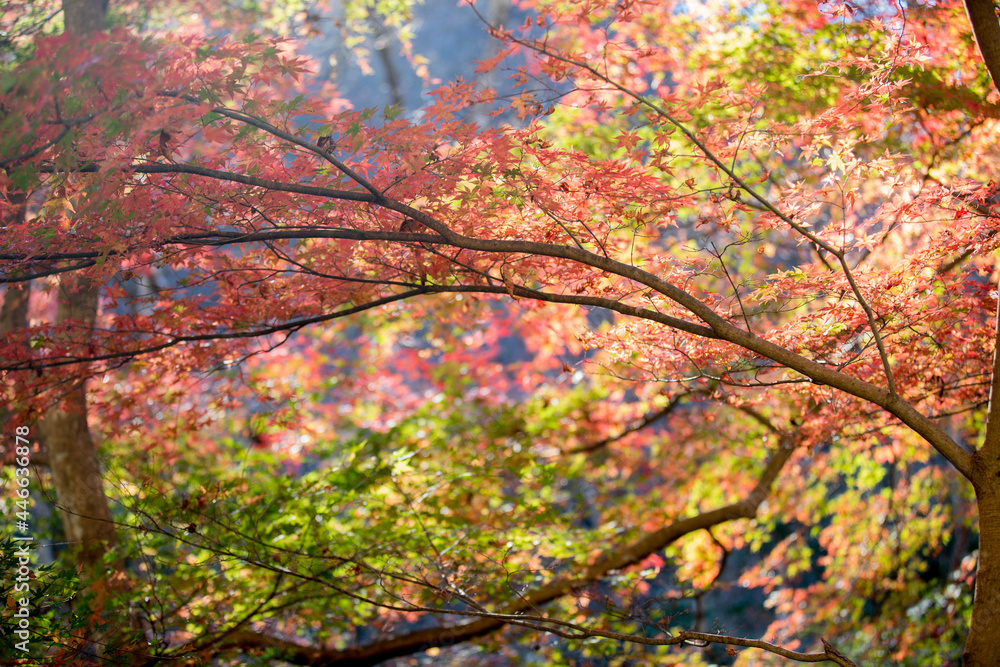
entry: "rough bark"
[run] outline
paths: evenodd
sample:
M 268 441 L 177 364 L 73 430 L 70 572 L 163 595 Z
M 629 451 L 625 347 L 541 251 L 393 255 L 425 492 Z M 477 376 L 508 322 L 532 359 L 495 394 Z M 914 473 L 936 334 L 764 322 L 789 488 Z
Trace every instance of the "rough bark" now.
M 978 460 L 982 463 L 983 481 L 975 485 L 979 516 L 980 539 L 974 603 L 970 628 L 963 655 L 963 664 L 967 667 L 994 667 L 1000 664 L 1000 463 L 994 455 L 991 461 Z
M 995 87 L 1000 88 L 1000 22 L 997 18 L 996 7 L 993 0 L 966 0 L 965 5 L 968 17 L 974 33 L 979 50 L 990 73 Z
M 998 302 L 995 345 L 986 432 L 983 445 L 973 457 L 974 472 L 972 480 L 976 492 L 980 539 L 973 610 L 969 633 L 963 654 L 963 663 L 970 667 L 1000 665 L 1000 568 L 1000 304 Z
M 995 349 L 987 427 L 984 444 L 974 458 L 974 473 L 972 481 L 976 491 L 979 519 L 980 542 L 973 610 L 969 633 L 963 655 L 963 664 L 969 667 L 981 667 L 1000 665 L 1000 559 L 1000 309 L 998 309 L 997 332 L 997 345 Z M 978 47 L 996 88 L 1000 88 L 1000 25 L 995 4 L 992 0 L 966 0 L 965 5 Z
M 4 295 L 3 303 L 0 309 L 0 336 L 16 329 L 27 327 L 27 313 L 30 294 L 30 283 L 20 286 L 8 287 Z
M 87 424 L 86 396 L 83 384 L 79 383 L 67 389 L 57 404 L 53 405 L 38 426 L 38 433 L 48 452 L 47 458 L 62 515 L 67 542 L 72 546 L 80 545 L 79 560 L 86 568 L 95 565 L 117 541 L 109 507 L 104 491 L 96 449 Z M 77 276 L 64 276 L 60 285 L 57 324 L 75 323 L 87 330 L 91 329 L 96 319 L 99 288 Z M 65 0 L 63 7 L 66 32 L 84 37 L 104 27 L 106 0 Z M 4 333 L 27 326 L 27 310 L 31 287 L 30 282 L 20 286 L 11 286 L 5 292 L 3 305 L 0 309 L 0 332 Z M 27 212 L 26 196 L 22 192 L 11 195 L 12 202 L 19 203 L 18 218 L 23 221 Z
M 80 382 L 66 391 L 59 403 L 51 407 L 40 426 L 40 433 L 48 451 L 48 458 L 58 502 L 61 509 L 66 537 L 70 545 L 80 545 L 79 560 L 85 566 L 90 567 L 97 563 L 117 541 L 106 496 L 95 446 L 88 427 L 84 384 Z M 93 326 L 97 315 L 99 287 L 80 277 L 63 276 L 60 284 L 57 324 L 75 324 L 89 331 Z M 63 0 L 63 10 L 66 32 L 84 37 L 104 28 L 107 0 Z
M 47 413 L 41 429 L 59 505 L 62 511 L 64 527 L 68 544 L 80 546 L 79 561 L 86 566 L 94 566 L 117 542 L 116 535 L 103 485 L 100 465 L 93 440 L 88 427 L 85 389 L 82 382 L 68 389 L 59 404 L 52 407 Z M 83 279 L 64 277 L 60 285 L 57 324 L 73 324 L 90 330 L 96 318 L 99 289 Z
M 100 31 L 105 27 L 107 0 L 64 0 L 62 5 L 64 18 L 65 32 L 77 35 L 85 35 Z

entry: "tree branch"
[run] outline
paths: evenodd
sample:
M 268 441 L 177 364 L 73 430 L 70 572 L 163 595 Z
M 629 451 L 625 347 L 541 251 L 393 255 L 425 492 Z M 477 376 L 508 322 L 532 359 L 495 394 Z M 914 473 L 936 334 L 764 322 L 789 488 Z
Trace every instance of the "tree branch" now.
M 708 327 L 623 304 L 613 307 L 619 312 L 646 318 L 696 335 L 726 340 L 804 375 L 821 384 L 825 384 L 884 408 L 924 438 L 958 470 L 970 480 L 972 475 L 971 456 L 938 426 L 899 395 L 800 355 L 732 324 L 690 293 L 661 278 L 635 266 L 578 248 L 531 241 L 475 238 L 456 233 L 435 218 L 395 200 L 387 199 L 377 204 L 413 218 L 441 235 L 392 232 L 373 232 L 345 229 L 314 229 L 273 230 L 249 234 L 238 232 L 217 232 L 211 235 L 176 236 L 175 242 L 189 242 L 195 245 L 224 245 L 229 243 L 300 238 L 328 238 L 395 241 L 408 243 L 425 242 L 450 245 L 462 249 L 499 254 L 520 253 L 568 260 L 634 281 L 659 292 L 703 321 Z M 609 307 L 605 299 L 546 294 L 543 300 Z M 370 201 L 371 194 L 343 192 L 351 201 Z M 264 180 L 219 172 L 232 180 L 260 181 Z M 518 295 L 537 298 L 540 293 L 519 287 Z M 501 293 L 499 289 L 477 287 L 466 291 Z M 314 188 L 325 192 L 324 196 L 338 197 L 341 191 Z M 441 286 L 434 291 L 463 291 L 455 288 Z M 410 295 L 422 294 L 426 289 L 414 290 Z M 279 184 L 287 188 L 300 188 L 289 184 Z M 173 342 L 157 347 L 161 349 L 177 343 Z M 184 340 L 202 340 L 195 337 L 184 337 Z M 154 165 L 166 168 L 180 165 Z M 321 322 L 332 316 L 322 316 Z
M 808 653 L 791 650 L 767 641 L 691 631 L 681 631 L 671 636 L 655 638 L 638 635 L 590 629 L 576 624 L 559 623 L 570 628 L 568 632 L 545 626 L 553 620 L 535 616 L 492 614 L 482 614 L 488 619 L 550 633 L 576 640 L 598 637 L 651 646 L 685 646 L 704 647 L 711 643 L 760 649 L 798 662 L 809 663 L 832 662 L 843 667 L 861 667 L 825 640 L 820 639 L 825 650 L 821 653 Z M 254 631 L 241 631 L 228 634 L 226 641 L 215 645 L 217 649 L 260 650 L 271 650 L 277 652 L 281 659 L 293 664 L 328 667 L 343 664 L 363 666 L 377 664 L 364 658 L 353 659 L 330 656 L 328 651 L 295 643 L 291 641 Z
M 276 191 L 316 196 L 342 200 L 373 203 L 377 201 L 376 196 L 368 192 L 360 192 L 288 183 L 205 167 L 178 163 L 154 163 L 150 164 L 134 164 L 127 167 L 128 171 L 145 174 L 178 173 L 202 176 L 223 181 L 229 181 Z M 95 173 L 101 170 L 97 164 L 85 164 L 71 170 L 45 165 L 38 167 L 38 171 L 45 173 L 62 173 L 68 171 L 75 173 Z
M 600 449 L 644 428 L 657 421 L 671 414 L 690 393 L 685 393 L 671 398 L 669 402 L 661 409 L 648 413 L 618 433 L 600 440 L 573 448 L 564 452 L 564 454 L 589 453 Z
M 417 287 L 404 292 L 333 312 L 248 331 L 224 331 L 202 334 L 189 334 L 154 333 L 150 335 L 169 339 L 164 342 L 106 354 L 21 360 L 0 364 L 0 370 L 15 371 L 38 370 L 79 364 L 130 358 L 161 351 L 181 344 L 217 340 L 257 338 L 284 332 L 292 332 L 310 325 L 335 320 L 395 302 L 429 294 L 474 293 L 518 296 L 553 303 L 561 303 L 604 308 L 635 317 L 651 320 L 682 331 L 709 338 L 717 338 L 711 330 L 691 322 L 604 298 L 579 295 L 552 294 L 515 285 L 501 286 L 426 285 Z M 344 282 L 350 282 L 350 278 L 344 278 Z M 125 330 L 117 333 L 130 333 Z
M 754 517 L 781 470 L 792 455 L 797 437 L 787 436 L 779 449 L 772 453 L 754 488 L 745 498 L 732 504 L 685 519 L 679 520 L 661 529 L 645 535 L 628 546 L 607 552 L 580 575 L 558 579 L 524 594 L 497 614 L 478 611 L 459 612 L 428 608 L 416 608 L 429 613 L 454 614 L 479 617 L 470 623 L 419 630 L 370 645 L 345 649 L 325 649 L 310 647 L 252 632 L 241 632 L 230 635 L 215 648 L 245 651 L 258 648 L 274 649 L 280 659 L 294 664 L 330 667 L 336 665 L 350 665 L 358 667 L 377 664 L 394 657 L 409 655 L 434 647 L 453 645 L 490 634 L 510 624 L 524 625 L 527 620 L 535 621 L 534 629 L 552 631 L 536 623 L 566 625 L 556 620 L 528 615 L 543 605 L 592 584 L 613 571 L 634 565 L 688 534 L 734 520 Z M 767 649 L 775 646 L 764 642 L 696 633 L 685 633 L 655 642 L 667 645 L 677 645 L 692 641 L 714 641 Z M 808 656 L 804 661 L 815 662 L 832 659 L 826 654 L 800 654 L 789 652 L 779 654 L 787 657 Z M 582 630 L 596 636 L 602 631 Z
M 288 142 L 301 147 L 323 158 L 332 164 L 338 170 L 370 193 L 374 200 L 380 200 L 384 197 L 383 193 L 370 182 L 333 155 L 328 151 L 280 129 L 268 122 L 241 111 L 233 110 L 219 106 L 211 111 L 242 123 L 256 127 Z M 202 104 L 203 100 L 195 96 L 180 93 L 162 92 L 164 96 L 183 100 L 196 104 Z
M 402 241 L 410 244 L 425 239 L 431 243 L 444 243 L 457 248 L 498 254 L 517 253 L 564 259 L 629 279 L 659 292 L 703 321 L 714 332 L 708 337 L 724 339 L 818 381 L 884 408 L 924 438 L 968 479 L 972 479 L 972 457 L 942 429 L 895 392 L 884 349 L 879 349 L 889 382 L 889 391 L 828 367 L 735 326 L 689 292 L 631 264 L 593 253 L 581 248 L 529 241 L 469 237 L 453 231 L 441 221 L 417 209 L 390 198 L 378 198 L 370 192 L 355 192 L 284 183 L 189 165 L 158 164 L 135 166 L 147 173 L 172 172 L 187 173 L 283 191 L 351 201 L 372 203 L 413 219 L 440 235 L 342 230 L 278 230 L 256 234 L 218 233 L 219 238 L 238 238 L 245 241 L 285 238 L 333 238 Z M 839 251 L 812 234 L 752 189 L 700 142 L 694 134 L 657 105 L 605 77 L 589 66 L 554 55 L 575 66 L 585 69 L 665 117 L 674 124 L 736 183 L 782 220 L 808 238 L 836 255 Z M 876 340 L 880 341 L 870 310 L 854 282 L 840 252 L 841 262 L 858 300 L 865 308 Z M 706 328 L 671 317 L 681 330 L 706 336 Z

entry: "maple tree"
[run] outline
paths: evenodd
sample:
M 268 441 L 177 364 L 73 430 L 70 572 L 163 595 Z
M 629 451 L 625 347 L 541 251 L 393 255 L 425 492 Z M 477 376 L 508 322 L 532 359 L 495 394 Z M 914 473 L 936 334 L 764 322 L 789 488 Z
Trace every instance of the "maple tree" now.
M 512 55 L 528 56 L 509 97 L 462 80 L 443 85 L 423 110 L 348 110 L 336 97 L 309 94 L 294 40 L 208 38 L 194 30 L 148 35 L 67 21 L 62 35 L 23 29 L 24 49 L 0 80 L 3 311 L 0 315 L 7 429 L 28 424 L 37 436 L 39 477 L 53 487 L 79 578 L 56 566 L 39 573 L 49 605 L 38 610 L 48 660 L 70 662 L 89 650 L 118 661 L 244 659 L 310 664 L 373 664 L 477 640 L 498 663 L 531 651 L 554 663 L 616 657 L 701 662 L 699 647 L 724 646 L 739 664 L 799 661 L 993 665 L 1000 656 L 1000 407 L 988 399 L 999 380 L 996 250 L 1000 26 L 993 3 L 587 3 L 538 0 L 521 4 L 531 18 L 519 29 L 492 28 L 506 47 L 479 70 L 492 71 Z M 720 586 L 728 597 L 745 588 L 767 594 L 768 621 L 756 639 L 700 627 L 704 596 Z M 518 122 L 484 129 L 466 120 L 474 105 Z

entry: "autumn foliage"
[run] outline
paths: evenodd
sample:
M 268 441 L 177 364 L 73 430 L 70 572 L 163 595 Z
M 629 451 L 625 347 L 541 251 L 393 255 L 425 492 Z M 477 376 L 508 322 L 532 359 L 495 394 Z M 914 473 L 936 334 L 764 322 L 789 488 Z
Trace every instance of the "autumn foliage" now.
M 46 574 L 51 600 L 38 650 L 56 661 L 99 653 L 125 664 L 149 659 L 309 664 L 411 664 L 421 654 L 488 664 L 660 664 L 785 664 L 792 659 L 840 664 L 993 665 L 1000 657 L 1000 409 L 989 397 L 998 389 L 996 249 L 1000 241 L 1000 96 L 990 73 L 1000 62 L 1000 23 L 976 2 L 963 3 L 578 2 L 520 1 L 524 25 L 490 27 L 503 49 L 479 71 L 507 70 L 511 87 L 500 92 L 463 80 L 441 84 L 422 109 L 356 109 L 314 82 L 298 35 L 213 37 L 205 30 L 149 31 L 127 24 L 82 38 L 69 32 L 32 35 L 0 74 L 0 279 L 5 285 L 1 351 L 5 429 L 53 421 L 46 413 L 82 382 L 118 546 L 105 541 L 109 577 L 84 567 L 72 582 L 74 544 Z M 65 303 L 96 285 L 101 293 L 96 321 L 65 316 Z M 45 435 L 36 439 L 38 461 L 45 463 Z M 40 503 L 49 473 L 38 466 Z

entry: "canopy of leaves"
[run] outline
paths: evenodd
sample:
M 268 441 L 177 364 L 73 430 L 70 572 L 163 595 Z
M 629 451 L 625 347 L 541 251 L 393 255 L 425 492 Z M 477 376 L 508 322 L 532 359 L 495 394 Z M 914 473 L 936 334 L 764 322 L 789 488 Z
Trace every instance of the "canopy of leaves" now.
M 76 648 L 80 619 L 111 605 L 140 610 L 142 624 L 116 650 L 208 665 L 220 656 L 247 664 L 371 664 L 426 652 L 499 664 L 582 664 L 616 660 L 784 664 L 781 650 L 833 655 L 820 638 L 873 664 L 945 664 L 960 657 L 971 613 L 978 534 L 968 455 L 983 438 L 995 333 L 999 100 L 958 3 L 562 2 L 521 2 L 531 17 L 520 29 L 492 28 L 505 47 L 484 73 L 516 54 L 511 98 L 464 80 L 446 83 L 421 110 L 352 109 L 335 97 L 313 94 L 296 40 L 189 30 L 141 35 L 130 22 L 85 41 L 20 27 L 23 52 L 0 78 L 0 273 L 8 294 L 34 282 L 28 322 L 0 342 L 10 425 L 32 424 L 68 383 L 86 377 L 90 412 L 131 581 L 122 599 L 69 598 L 78 582 L 57 567 L 39 574 L 64 616 L 41 615 L 37 629 L 53 659 Z M 102 310 L 96 328 L 52 324 L 58 280 L 72 272 L 102 284 Z M 687 631 L 761 636 L 775 652 L 693 649 Z M 358 4 L 350 20 L 406 11 L 394 3 Z M 469 121 L 471 107 L 519 122 L 485 128 Z M 474 638 L 480 648 L 440 648 Z

